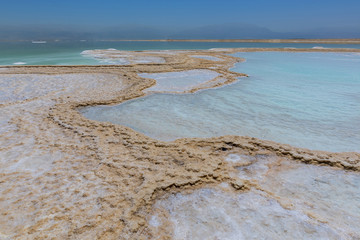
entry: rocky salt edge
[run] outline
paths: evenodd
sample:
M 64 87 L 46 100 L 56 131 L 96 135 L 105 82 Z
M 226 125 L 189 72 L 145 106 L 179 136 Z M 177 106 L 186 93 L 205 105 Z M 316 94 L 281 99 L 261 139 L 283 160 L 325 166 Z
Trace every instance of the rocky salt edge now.
M 42 239 L 53 238 L 102 239 L 145 239 L 161 237 L 182 238 L 186 235 L 193 239 L 197 237 L 195 230 L 203 231 L 210 227 L 217 227 L 218 232 L 208 232 L 213 237 L 249 236 L 256 236 L 247 230 L 259 228 L 259 219 L 268 218 L 266 225 L 287 237 L 302 236 L 351 239 L 358 238 L 356 201 L 352 203 L 355 210 L 347 206 L 353 202 L 336 197 L 357 195 L 356 189 L 360 167 L 360 155 L 356 153 L 332 153 L 303 149 L 248 137 L 228 136 L 206 139 L 182 139 L 172 142 L 161 142 L 145 136 L 127 127 L 88 120 L 79 113 L 78 108 L 103 104 L 117 104 L 146 94 L 146 89 L 156 85 L 156 79 L 140 77 L 142 73 L 153 74 L 190 71 L 200 69 L 215 72 L 227 80 L 221 84 L 229 84 L 243 75 L 228 71 L 238 59 L 227 54 L 239 51 L 268 51 L 268 49 L 218 49 L 214 51 L 186 51 L 160 52 L 155 55 L 165 59 L 165 63 L 136 64 L 123 66 L 20 66 L 0 68 L 0 111 L 1 137 L 0 160 L 0 238 L 5 239 Z M 205 55 L 223 59 L 223 61 L 213 61 L 191 56 Z M 225 202 L 223 213 L 208 208 Z M 334 179 L 346 186 L 346 190 L 339 187 L 331 189 L 325 187 L 335 185 Z M 244 210 L 251 218 L 247 225 L 243 225 Z M 191 204 L 200 199 L 204 203 L 198 208 L 192 208 Z M 231 214 L 225 213 L 229 207 L 232 211 L 235 206 L 243 207 Z M 190 226 L 194 218 L 203 220 L 198 225 Z M 284 228 L 275 224 L 279 218 L 284 219 Z M 297 50 L 290 51 L 332 51 L 328 49 Z M 135 52 L 136 56 L 149 56 L 148 52 Z M 295 176 L 300 176 L 297 183 L 290 180 Z M 334 214 L 341 216 L 340 220 L 333 219 Z M 264 232 L 260 231 L 255 235 L 261 237 Z M 334 190 L 342 192 L 331 196 Z M 295 231 L 292 226 L 302 226 Z M 344 50 L 339 51 L 353 52 L 357 50 Z M 196 91 L 197 86 L 188 91 Z

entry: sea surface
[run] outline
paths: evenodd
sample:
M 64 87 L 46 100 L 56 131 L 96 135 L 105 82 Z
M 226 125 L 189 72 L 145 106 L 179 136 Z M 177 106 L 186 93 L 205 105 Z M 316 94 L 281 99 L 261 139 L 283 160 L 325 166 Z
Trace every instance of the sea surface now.
M 107 64 L 98 61 L 90 57 L 81 54 L 84 50 L 103 49 L 107 49 L 112 48 L 120 50 L 180 50 L 199 49 L 222 48 L 248 48 L 252 47 L 270 48 L 285 47 L 308 48 L 316 47 L 337 48 L 360 48 L 360 44 L 309 44 L 277 43 L 237 43 L 205 42 L 156 42 L 146 41 L 142 42 L 132 41 L 123 41 L 119 42 L 111 41 L 67 41 L 49 42 L 44 44 L 34 43 L 27 41 L 22 42 L 0 42 L 0 65 L 88 65 Z
M 239 78 L 238 82 L 221 88 L 205 90 L 192 94 L 154 94 L 141 98 L 131 100 L 117 106 L 100 106 L 88 108 L 82 110 L 85 116 L 91 119 L 116 123 L 130 127 L 151 137 L 167 141 L 185 137 L 209 137 L 225 135 L 234 135 L 249 136 L 316 150 L 323 150 L 336 152 L 353 151 L 360 152 L 360 55 L 356 53 L 315 53 L 303 52 L 299 53 L 283 52 L 250 52 L 248 53 L 237 53 L 233 56 L 245 58 L 247 62 L 239 63 L 231 70 L 248 74 L 250 77 Z

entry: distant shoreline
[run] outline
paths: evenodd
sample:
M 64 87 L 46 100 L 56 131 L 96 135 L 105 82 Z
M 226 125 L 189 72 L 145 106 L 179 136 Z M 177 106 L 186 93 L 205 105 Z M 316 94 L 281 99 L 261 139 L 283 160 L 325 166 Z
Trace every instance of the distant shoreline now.
M 100 41 L 107 42 L 105 41 L 112 42 L 226 42 L 249 43 L 311 43 L 334 44 L 360 44 L 360 38 L 354 38 L 352 39 L 145 39 L 141 40 L 137 39 L 113 39 L 91 40 L 70 40 L 66 39 L 62 40 L 56 39 L 45 39 L 46 41 L 51 42 L 57 42 L 80 41 Z M 30 42 L 33 40 L 10 40 L 0 39 L 0 42 Z
M 230 42 L 251 43 L 316 43 L 339 44 L 360 44 L 360 39 L 159 39 L 137 40 L 122 40 L 113 39 L 109 40 L 99 40 L 102 41 L 133 41 L 144 42 L 148 41 L 157 42 Z

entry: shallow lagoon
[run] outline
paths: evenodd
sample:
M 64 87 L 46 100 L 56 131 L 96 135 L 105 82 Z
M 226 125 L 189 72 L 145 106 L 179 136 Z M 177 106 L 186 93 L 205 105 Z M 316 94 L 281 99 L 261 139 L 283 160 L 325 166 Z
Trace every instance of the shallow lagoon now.
M 217 89 L 206 90 L 193 94 L 154 94 L 143 98 L 135 99 L 116 106 L 102 106 L 94 107 L 83 110 L 84 115 L 91 119 L 125 125 L 152 137 L 163 140 L 171 140 L 184 137 L 209 137 L 225 135 L 245 135 L 311 149 L 333 151 L 360 151 L 360 99 L 358 93 L 360 89 L 360 55 L 353 53 L 301 53 L 279 52 L 253 52 L 251 53 L 238 53 L 234 56 L 246 58 L 246 62 L 237 64 L 232 70 L 248 74 L 249 78 L 240 78 L 237 83 Z

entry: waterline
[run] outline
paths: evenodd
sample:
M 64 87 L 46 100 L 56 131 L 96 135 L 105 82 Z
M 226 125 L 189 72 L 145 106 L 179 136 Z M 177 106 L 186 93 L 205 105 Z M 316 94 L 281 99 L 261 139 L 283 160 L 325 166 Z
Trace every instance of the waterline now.
M 357 94 L 360 88 L 360 82 L 359 55 L 346 53 L 300 53 L 278 52 L 254 52 L 252 53 L 239 53 L 235 56 L 247 58 L 247 62 L 238 64 L 232 70 L 249 74 L 250 78 L 242 78 L 235 84 L 217 89 L 212 89 L 193 94 L 182 95 L 162 94 L 155 94 L 139 99 L 132 100 L 119 105 L 110 107 L 100 106 L 84 110 L 84 115 L 89 118 L 100 121 L 108 121 L 118 124 L 125 125 L 152 137 L 163 140 L 172 140 L 185 137 L 209 137 L 225 135 L 238 135 L 255 137 L 305 148 L 338 152 L 359 151 L 360 141 L 360 100 Z

